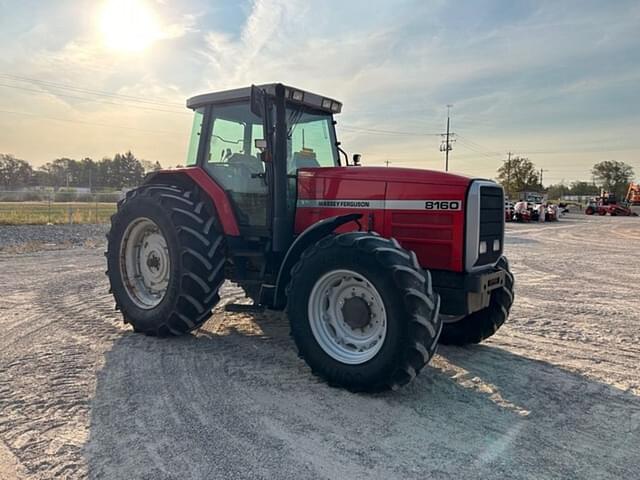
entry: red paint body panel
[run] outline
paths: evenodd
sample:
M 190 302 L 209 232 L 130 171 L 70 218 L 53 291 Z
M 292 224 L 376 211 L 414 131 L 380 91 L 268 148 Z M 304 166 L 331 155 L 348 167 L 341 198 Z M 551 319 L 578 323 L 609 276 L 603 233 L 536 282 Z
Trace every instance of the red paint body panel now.
M 436 171 L 380 167 L 337 167 L 330 168 L 300 169 L 298 176 L 298 200 L 378 200 L 376 206 L 389 200 L 414 201 L 419 205 L 426 200 L 460 200 L 461 209 L 452 211 L 411 209 L 367 208 L 342 208 L 305 206 L 302 202 L 296 210 L 295 233 L 300 233 L 309 226 L 324 218 L 351 213 L 361 213 L 363 229 L 368 227 L 370 215 L 373 221 L 373 229 L 386 237 L 394 237 L 406 248 L 415 251 L 421 265 L 426 268 L 463 271 L 463 259 L 465 214 L 464 203 L 471 178 Z M 340 231 L 357 230 L 357 225 L 350 223 L 343 226 Z
M 347 179 L 337 179 L 329 177 L 317 176 L 308 170 L 298 175 L 298 199 L 304 200 L 350 199 L 355 200 L 376 200 L 383 201 L 385 197 L 386 182 L 351 178 Z M 296 208 L 294 232 L 297 234 L 301 233 L 309 226 L 325 218 L 351 213 L 343 208 L 311 208 Z M 369 215 L 373 215 L 372 219 L 375 230 L 381 231 L 384 221 L 384 210 L 368 209 L 359 209 L 354 211 L 363 215 L 361 222 L 366 227 Z M 337 231 L 345 232 L 357 229 L 357 225 L 352 223 L 341 226 Z M 314 169 L 318 170 L 328 170 L 326 169 Z
M 461 200 L 462 209 L 456 211 L 406 210 L 385 210 L 385 228 L 382 234 L 386 237 L 396 238 L 404 247 L 415 252 L 421 265 L 426 268 L 459 271 L 463 271 L 463 254 L 465 217 L 464 203 L 468 180 L 466 185 L 432 184 L 389 182 L 387 186 L 387 198 L 397 200 Z
M 187 175 L 208 194 L 216 207 L 223 231 L 226 235 L 235 236 L 239 236 L 240 232 L 237 221 L 228 196 L 222 187 L 217 184 L 204 170 L 198 167 L 188 167 L 168 171 L 167 173 L 182 173 Z
M 431 170 L 390 167 L 334 167 L 332 168 L 308 168 L 299 170 L 299 175 L 304 176 L 321 177 L 339 180 L 353 180 L 360 181 L 364 180 L 427 183 L 432 184 L 439 184 L 467 186 L 472 178 L 461 175 Z

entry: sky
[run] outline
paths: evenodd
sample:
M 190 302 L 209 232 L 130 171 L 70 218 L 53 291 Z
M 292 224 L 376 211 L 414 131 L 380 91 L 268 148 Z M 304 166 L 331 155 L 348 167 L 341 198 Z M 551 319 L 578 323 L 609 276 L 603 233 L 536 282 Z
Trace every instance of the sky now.
M 267 82 L 282 82 L 340 100 L 345 103 L 336 128 L 343 147 L 350 153 L 362 153 L 363 164 L 442 169 L 444 165 L 440 134 L 446 130 L 447 104 L 451 105 L 451 129 L 456 135 L 450 157 L 450 170 L 491 179 L 509 152 L 527 157 L 544 170 L 544 183 L 591 179 L 590 167 L 600 160 L 619 160 L 631 164 L 640 178 L 640 1 L 419 1 L 185 0 L 58 0 L 54 1 L 0 0 L 0 153 L 9 153 L 39 166 L 58 157 L 98 159 L 131 149 L 137 156 L 169 166 L 184 163 L 191 120 L 184 100 L 194 94 Z

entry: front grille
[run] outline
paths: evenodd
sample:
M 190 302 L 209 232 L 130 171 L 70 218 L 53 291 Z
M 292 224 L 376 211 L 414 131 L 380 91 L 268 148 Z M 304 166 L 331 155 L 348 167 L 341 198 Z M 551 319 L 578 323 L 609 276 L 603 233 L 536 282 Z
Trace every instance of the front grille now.
M 504 197 L 502 187 L 486 186 L 480 187 L 480 207 L 479 230 L 479 242 L 485 241 L 487 245 L 487 252 L 483 254 L 479 254 L 475 266 L 493 264 L 502 256 L 504 233 Z M 495 240 L 499 241 L 500 248 L 494 252 L 493 247 Z

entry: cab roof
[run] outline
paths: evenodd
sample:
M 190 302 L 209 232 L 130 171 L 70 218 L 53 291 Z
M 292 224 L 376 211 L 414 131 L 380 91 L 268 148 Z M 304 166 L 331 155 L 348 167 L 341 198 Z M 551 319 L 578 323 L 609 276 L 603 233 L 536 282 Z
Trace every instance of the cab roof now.
M 325 111 L 336 114 L 341 112 L 342 105 L 339 101 L 290 86 L 284 85 L 285 89 L 285 95 L 288 101 L 305 105 L 316 109 Z M 245 87 L 234 89 L 202 94 L 194 96 L 188 99 L 186 103 L 187 108 L 194 109 L 210 104 L 218 104 L 235 102 L 247 100 L 251 98 L 251 87 Z M 257 85 L 257 87 L 262 89 L 269 95 L 274 96 L 277 83 Z

